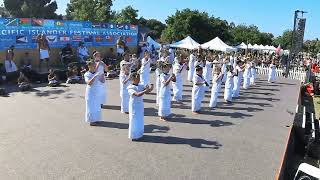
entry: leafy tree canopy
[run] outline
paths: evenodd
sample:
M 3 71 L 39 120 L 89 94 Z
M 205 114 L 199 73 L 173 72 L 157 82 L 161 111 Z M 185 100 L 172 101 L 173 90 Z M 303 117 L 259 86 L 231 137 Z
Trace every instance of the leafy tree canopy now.
M 103 22 L 110 21 L 112 18 L 114 14 L 115 13 L 111 11 L 111 7 L 113 3 L 112 0 L 70 0 L 70 3 L 69 3 L 66 11 L 67 15 L 66 14 L 67 19 L 82 20 L 87 20 L 95 22 L 100 21 L 98 22 Z
M 58 7 L 56 1 L 48 0 L 4 0 L 4 5 L 5 7 L 13 17 L 18 17 L 18 18 L 22 17 L 39 18 L 49 18 L 47 19 L 61 18 L 61 16 L 59 16 L 55 13 Z
M 229 32 L 229 27 L 228 22 L 212 16 L 211 17 L 205 12 L 200 12 L 196 10 L 185 9 L 181 11 L 176 11 L 175 15 L 169 16 L 166 21 L 167 25 L 166 29 L 162 33 L 161 37 L 163 41 L 170 42 L 182 39 L 186 37 L 186 36 L 190 36 L 194 38 L 197 42 L 202 43 L 210 40 L 218 36 L 225 41 L 231 41 L 231 36 Z

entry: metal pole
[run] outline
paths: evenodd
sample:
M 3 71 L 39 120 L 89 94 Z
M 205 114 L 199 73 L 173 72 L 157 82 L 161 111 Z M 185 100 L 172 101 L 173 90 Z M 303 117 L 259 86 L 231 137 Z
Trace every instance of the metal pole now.
M 294 24 L 292 33 L 291 46 L 289 56 L 287 61 L 286 76 L 287 78 L 289 73 L 290 62 L 292 59 L 293 45 L 295 34 L 296 26 L 296 22 L 298 14 L 300 11 L 298 10 L 296 10 L 294 16 Z

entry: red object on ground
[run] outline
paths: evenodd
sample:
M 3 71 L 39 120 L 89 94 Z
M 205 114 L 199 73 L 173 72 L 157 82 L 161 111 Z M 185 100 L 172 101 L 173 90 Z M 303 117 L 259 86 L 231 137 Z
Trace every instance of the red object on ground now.
M 306 92 L 311 96 L 315 95 L 314 94 L 314 90 L 313 85 L 314 84 L 310 83 L 306 85 Z

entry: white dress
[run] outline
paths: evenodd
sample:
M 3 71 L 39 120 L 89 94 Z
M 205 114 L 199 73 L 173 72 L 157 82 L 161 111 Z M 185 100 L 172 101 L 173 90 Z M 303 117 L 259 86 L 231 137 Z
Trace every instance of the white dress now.
M 85 121 L 88 122 L 93 122 L 100 121 L 101 119 L 101 106 L 99 93 L 99 80 L 96 78 L 91 85 L 89 85 L 87 83 L 86 89 L 85 99 L 86 103 L 86 117 Z M 88 83 L 89 80 L 92 79 L 95 74 L 92 73 L 88 71 L 84 75 L 85 82 Z
M 227 72 L 226 77 L 227 77 L 226 80 L 225 84 L 224 99 L 227 101 L 232 101 L 232 97 L 233 85 L 234 84 L 233 79 L 233 74 L 231 72 Z
M 146 60 L 147 59 L 143 58 L 141 63 L 142 65 L 141 64 L 140 75 L 140 83 L 145 86 L 149 84 L 150 76 L 150 61 L 151 61 L 150 59 Z
M 122 73 L 119 78 L 120 82 L 120 89 L 121 105 L 121 112 L 124 113 L 129 112 L 129 94 L 127 88 L 131 83 L 132 82 L 128 81 L 125 83 L 122 82 L 126 80 L 129 78 L 129 75 L 124 75 L 126 74 Z
M 173 72 L 176 76 L 176 82 L 172 82 L 173 92 L 173 96 L 172 100 L 175 101 L 182 101 L 183 87 L 183 82 L 181 72 L 180 72 L 183 67 L 184 69 L 184 65 L 180 65 L 179 63 L 175 63 L 175 65 L 173 67 Z
M 234 57 L 233 64 L 232 64 L 234 69 L 235 69 L 237 65 L 237 60 L 238 62 L 237 57 Z
M 274 82 L 276 78 L 276 66 L 274 64 L 270 64 L 269 68 L 268 81 L 269 82 Z
M 255 85 L 257 73 L 256 75 L 256 66 L 254 62 L 252 62 L 251 67 L 251 74 L 250 83 L 251 85 Z
M 209 61 L 206 61 L 205 68 L 204 66 L 203 74 L 204 78 L 207 83 L 211 82 L 212 78 L 212 69 L 213 71 L 212 65 L 213 63 Z
M 247 62 L 243 76 L 244 79 L 243 86 L 244 89 L 248 89 L 250 85 L 251 71 L 251 65 L 248 63 Z
M 224 84 L 226 81 L 227 77 L 226 72 L 227 74 L 227 69 L 226 68 L 227 64 L 224 63 L 222 66 L 221 70 L 224 75 L 222 81 Z
M 201 85 L 196 85 L 197 83 L 201 83 L 205 82 L 202 76 L 200 76 L 197 74 L 195 74 L 193 80 L 192 97 L 192 111 L 195 112 L 199 111 L 201 108 L 201 104 L 203 99 L 205 95 L 205 84 Z
M 234 62 L 234 58 L 235 57 L 231 56 L 229 58 L 229 64 L 233 66 Z
M 235 71 L 237 72 L 237 76 L 235 75 L 233 79 L 234 79 L 234 84 L 232 97 L 239 97 L 240 92 L 241 82 L 243 77 L 243 73 L 240 67 L 237 64 Z
M 158 116 L 162 117 L 166 117 L 170 115 L 171 113 L 171 89 L 170 82 L 166 87 L 164 83 L 170 78 L 170 74 L 167 74 L 163 73 L 160 75 L 161 87 L 160 85 L 159 100 L 159 107 Z
M 218 98 L 220 90 L 221 90 L 221 86 L 223 75 L 222 76 L 216 75 L 214 75 L 212 82 L 213 83 L 212 85 L 211 96 L 210 100 L 209 107 L 216 107 L 217 105 Z
M 194 55 L 192 54 L 190 54 L 189 61 L 189 65 L 188 63 L 189 68 L 188 73 L 188 79 L 187 77 L 188 81 L 192 81 L 195 69 L 194 64 L 194 63 L 196 59 Z
M 144 86 L 142 85 L 135 85 L 132 84 L 127 87 L 130 98 L 129 101 L 129 136 L 128 134 L 129 139 L 137 139 L 142 137 L 144 132 L 144 109 L 143 98 L 142 96 L 138 97 L 133 95 L 134 93 L 143 91 L 144 90 Z
M 156 79 L 156 103 L 158 106 L 159 102 L 159 95 L 161 83 L 160 78 L 161 71 L 158 67 L 155 71 Z
M 107 92 L 106 87 L 106 81 L 103 82 L 99 81 L 98 80 L 99 84 L 99 92 L 100 96 L 99 98 L 101 102 L 100 104 L 106 104 L 106 96 Z M 103 65 L 101 63 L 96 71 L 98 73 L 102 75 L 100 76 L 104 76 L 105 69 Z M 100 62 L 96 62 L 96 64 L 98 63 Z

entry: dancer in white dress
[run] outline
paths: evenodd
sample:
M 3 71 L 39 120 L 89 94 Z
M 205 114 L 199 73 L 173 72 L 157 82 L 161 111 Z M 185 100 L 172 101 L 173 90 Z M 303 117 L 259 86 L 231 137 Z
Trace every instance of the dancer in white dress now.
M 224 74 L 222 81 L 224 84 L 226 82 L 227 76 L 226 77 L 227 71 L 227 67 L 228 61 L 224 60 L 222 61 L 223 65 L 222 63 L 222 69 L 221 69 L 223 74 Z
M 144 131 L 144 110 L 143 95 L 152 91 L 153 89 L 153 85 L 151 84 L 150 88 L 147 84 L 146 88 L 144 85 L 139 84 L 140 80 L 140 77 L 138 73 L 133 73 L 131 74 L 131 78 L 132 84 L 127 88 L 130 96 L 129 103 L 129 131 L 128 136 L 132 141 L 136 141 L 140 139 L 143 135 Z
M 256 75 L 257 77 L 256 69 L 257 71 L 255 60 L 252 60 L 251 65 L 251 72 L 250 85 L 253 86 L 257 84 L 255 84 L 256 80 Z
M 223 75 L 226 75 L 227 76 L 225 84 L 224 98 L 227 103 L 228 103 L 232 102 L 232 98 L 233 86 L 234 82 L 233 81 L 234 72 L 233 74 L 233 67 L 231 65 L 227 65 L 226 68 L 227 69 L 227 73 Z
M 249 59 L 246 60 L 245 69 L 243 75 L 244 80 L 243 84 L 243 88 L 246 89 L 248 89 L 250 85 L 251 71 L 251 61 L 250 63 Z
M 93 53 L 93 57 L 96 64 L 96 69 L 95 71 L 101 75 L 101 80 L 99 84 L 99 90 L 100 98 L 99 98 L 101 102 L 100 101 L 101 106 L 105 104 L 106 104 L 107 92 L 106 86 L 105 71 L 106 73 L 109 69 L 109 68 L 102 60 L 101 53 L 97 51 L 94 51 Z
M 210 82 L 212 79 L 212 74 L 213 70 L 212 72 L 213 61 L 212 56 L 209 56 L 206 60 L 203 72 L 203 76 L 206 82 Z
M 236 67 L 234 71 L 234 85 L 232 97 L 239 97 L 240 91 L 241 83 L 243 76 L 244 64 L 243 66 L 242 61 L 237 61 L 237 63 Z
M 119 76 L 120 84 L 120 88 L 121 106 L 121 113 L 126 113 L 126 115 L 129 111 L 129 94 L 127 88 L 131 83 L 130 80 L 130 65 L 126 64 L 124 65 L 123 65 L 121 69 L 122 73 L 120 73 L 120 78 Z
M 186 63 L 182 60 L 182 56 L 180 54 L 178 58 L 177 56 L 176 59 L 175 63 L 173 67 L 173 74 L 175 75 L 176 79 L 176 81 L 174 82 L 172 82 L 173 92 L 173 96 L 172 100 L 178 102 L 182 102 L 183 86 L 182 72 L 186 67 Z
M 276 78 L 276 67 L 275 62 L 273 59 L 272 62 L 269 66 L 269 67 L 268 82 L 271 83 L 275 82 Z
M 160 75 L 160 79 L 161 83 L 159 95 L 159 106 L 158 115 L 162 121 L 166 121 L 168 117 L 171 113 L 171 84 L 170 86 L 171 81 L 175 81 L 176 79 L 174 74 L 170 75 L 169 72 L 171 68 L 170 64 L 164 63 L 162 65 L 162 74 Z
M 192 97 L 192 106 L 191 108 L 193 113 L 196 114 L 200 113 L 201 108 L 201 104 L 203 99 L 205 95 L 205 86 L 208 85 L 205 81 L 202 75 L 203 73 L 203 68 L 199 66 L 197 66 L 196 69 L 196 73 L 194 76 L 193 80 Z
M 91 126 L 97 125 L 97 122 L 101 121 L 101 108 L 99 92 L 99 86 L 101 78 L 100 74 L 95 72 L 95 63 L 90 61 L 87 65 L 89 69 L 84 75 L 84 78 L 87 85 L 86 88 L 85 100 L 86 102 L 86 122 L 90 123 Z
M 144 57 L 141 61 L 140 75 L 141 83 L 141 84 L 145 86 L 149 84 L 150 78 L 150 66 L 151 62 L 150 55 L 148 51 L 145 51 L 144 56 Z
M 213 66 L 213 60 L 211 55 L 210 54 L 207 58 L 207 61 L 206 59 L 205 64 L 203 72 L 203 76 L 206 82 L 209 82 L 207 83 L 211 82 L 212 78 Z M 210 90 L 209 89 L 209 86 L 206 86 L 206 91 Z
M 214 72 L 212 83 L 211 97 L 210 100 L 209 107 L 213 108 L 217 106 L 217 104 L 219 93 L 221 89 L 221 86 L 223 75 L 221 71 L 221 67 L 217 67 Z
M 189 57 L 188 70 L 188 79 L 187 77 L 188 81 L 189 81 L 191 82 L 193 78 L 195 68 L 194 64 L 196 60 L 196 58 L 193 51 L 192 51 Z

